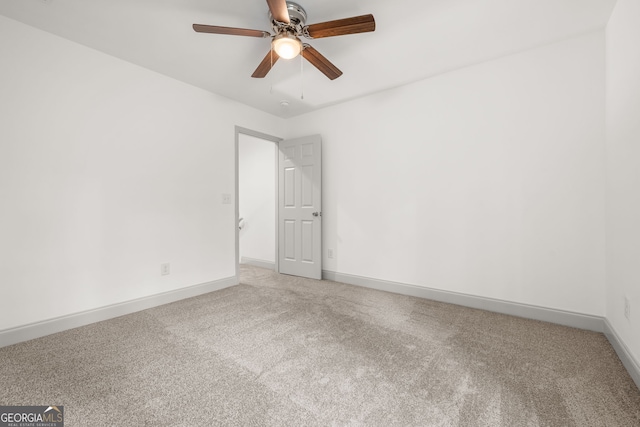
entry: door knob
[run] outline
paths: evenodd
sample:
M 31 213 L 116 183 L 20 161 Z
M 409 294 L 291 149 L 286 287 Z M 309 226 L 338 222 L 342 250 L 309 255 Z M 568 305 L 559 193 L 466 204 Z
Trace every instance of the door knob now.
M 321 217 L 322 215 L 322 213 L 320 212 L 313 212 L 312 216 L 313 215 L 315 217 Z

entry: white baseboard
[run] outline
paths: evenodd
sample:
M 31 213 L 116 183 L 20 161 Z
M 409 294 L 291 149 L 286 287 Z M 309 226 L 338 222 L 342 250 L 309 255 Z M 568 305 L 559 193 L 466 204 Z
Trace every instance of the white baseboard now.
M 335 272 L 323 270 L 323 278 L 328 280 L 385 291 L 405 295 L 412 296 L 484 310 L 563 325 L 602 333 L 605 335 L 638 388 L 640 388 L 640 364 L 634 357 L 606 318 L 590 315 L 506 301 L 428 288 Z
M 604 322 L 605 329 L 604 333 L 608 340 L 611 344 L 624 366 L 627 370 L 638 388 L 640 389 L 640 363 L 633 356 L 624 342 L 620 338 L 615 330 L 606 318 Z
M 604 333 L 637 386 L 640 388 L 640 364 L 633 356 L 607 319 L 595 316 L 517 303 L 494 299 L 375 279 L 323 270 L 322 274 L 324 279 L 405 295 L 419 297 L 474 308 L 538 320 Z M 226 288 L 238 284 L 236 276 L 223 279 L 94 309 L 0 331 L 0 348 L 6 346 L 105 320 L 113 318 Z M 275 264 L 243 257 L 243 263 L 265 268 L 275 269 Z
M 247 257 L 241 257 L 240 264 L 245 264 L 257 267 L 265 268 L 266 269 L 275 270 L 275 262 L 266 261 Z
M 118 317 L 165 304 L 219 290 L 238 284 L 236 276 L 175 290 L 120 303 L 42 321 L 0 331 L 0 348 L 6 346 L 52 334 L 97 322 Z
M 395 293 L 412 296 L 479 309 L 531 319 L 543 321 L 598 332 L 604 332 L 604 318 L 591 315 L 542 307 L 459 293 L 376 279 L 323 270 L 323 278 L 334 281 Z

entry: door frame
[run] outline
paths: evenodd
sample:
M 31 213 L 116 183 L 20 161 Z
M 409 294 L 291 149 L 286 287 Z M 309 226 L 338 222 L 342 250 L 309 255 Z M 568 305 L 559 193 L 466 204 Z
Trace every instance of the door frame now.
M 275 192 L 274 196 L 275 204 L 275 258 L 275 271 L 279 273 L 279 245 L 278 238 L 279 234 L 278 217 L 278 194 L 279 190 L 278 181 L 278 170 L 279 142 L 284 139 L 281 138 L 239 126 L 235 125 L 235 213 L 234 218 L 235 240 L 235 277 L 239 280 L 240 251 L 239 232 L 238 222 L 240 217 L 239 208 L 239 144 L 240 134 L 242 134 L 273 142 L 276 146 L 275 155 Z

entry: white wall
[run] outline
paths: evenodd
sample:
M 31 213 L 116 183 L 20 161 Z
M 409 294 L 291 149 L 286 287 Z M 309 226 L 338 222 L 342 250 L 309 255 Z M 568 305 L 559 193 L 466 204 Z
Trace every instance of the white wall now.
M 324 266 L 325 270 L 601 316 L 605 312 L 604 195 L 604 109 L 605 95 L 604 32 L 600 31 L 459 70 L 288 120 L 287 137 L 318 133 L 323 137 L 323 184 Z M 335 249 L 335 259 L 327 259 L 327 249 Z
M 235 272 L 234 204 L 222 205 L 221 194 L 235 194 L 234 148 L 235 124 L 269 134 L 282 134 L 283 120 L 40 31 L 0 16 L 0 221 L 0 330 L 233 276 Z M 171 262 L 171 275 L 160 277 L 160 263 Z
M 606 35 L 607 43 L 607 113 L 606 117 L 607 143 L 607 303 L 606 316 L 613 328 L 625 343 L 636 362 L 640 363 L 640 86 L 640 3 L 636 0 L 618 0 L 607 27 Z M 630 320 L 624 317 L 624 296 L 629 299 L 631 306 Z
M 319 133 L 324 137 L 324 263 L 327 270 L 591 314 L 605 315 L 604 120 L 605 114 L 604 33 L 598 32 L 467 68 L 286 121 L 288 137 Z M 0 204 L 0 330 L 234 275 L 234 206 L 221 204 L 221 193 L 234 194 L 234 124 L 272 135 L 285 135 L 285 121 L 7 19 L 0 16 Z M 632 223 L 635 182 L 630 171 L 634 148 L 614 135 L 638 136 L 630 117 L 637 112 L 637 96 L 626 114 L 622 90 L 638 89 L 630 73 L 618 89 L 609 90 L 609 204 L 607 232 L 618 234 L 608 245 L 610 303 L 625 292 L 638 308 L 629 249 L 638 230 Z M 609 44 L 621 32 L 609 58 L 611 70 L 626 73 L 621 63 L 637 38 L 622 37 L 631 20 L 618 11 L 608 29 Z M 638 355 L 638 340 L 610 306 L 606 314 Z M 160 277 L 159 268 L 162 262 L 172 262 L 172 275 Z M 335 259 L 326 259 L 327 248 L 335 249 Z M 619 178 L 610 171 L 621 168 Z
M 273 142 L 240 133 L 239 138 L 239 216 L 244 218 L 243 227 L 239 232 L 240 246 L 240 259 L 247 258 L 268 263 L 275 264 L 275 213 L 276 205 L 275 201 L 276 189 L 276 151 L 277 145 Z

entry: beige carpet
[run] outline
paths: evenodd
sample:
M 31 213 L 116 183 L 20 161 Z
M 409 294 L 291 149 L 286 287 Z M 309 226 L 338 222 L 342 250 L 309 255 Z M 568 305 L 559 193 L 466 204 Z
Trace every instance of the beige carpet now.
M 205 426 L 214 425 L 267 426 L 352 425 L 387 426 L 640 426 L 640 393 L 602 334 L 330 282 L 281 276 L 262 268 L 242 267 L 242 285 L 149 310 L 0 349 L 0 405 L 65 405 L 66 426 Z

